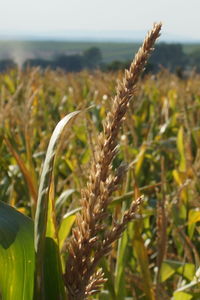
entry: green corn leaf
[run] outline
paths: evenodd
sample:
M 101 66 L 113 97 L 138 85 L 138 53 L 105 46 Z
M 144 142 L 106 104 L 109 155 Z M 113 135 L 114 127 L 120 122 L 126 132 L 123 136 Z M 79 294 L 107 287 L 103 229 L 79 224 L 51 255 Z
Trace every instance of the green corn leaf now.
M 196 225 L 196 223 L 200 221 L 200 210 L 198 209 L 190 209 L 188 216 L 188 231 L 190 239 L 192 239 L 193 236 L 195 231 Z
M 177 269 L 177 273 L 184 277 L 188 280 L 190 281 L 194 278 L 195 272 L 195 265 L 191 263 L 185 263 L 185 264 Z
M 179 169 L 181 172 L 185 172 L 186 170 L 186 162 L 184 146 L 184 132 L 183 127 L 180 127 L 179 132 L 178 130 L 177 142 L 177 146 L 180 156 L 180 160 Z
M 144 242 L 142 238 L 140 239 L 135 239 L 134 242 L 134 248 L 140 267 L 142 276 L 144 279 L 145 292 L 148 299 L 155 300 L 153 289 L 153 285 L 150 272 L 149 269 L 149 263 L 148 259 L 147 250 L 144 244 Z
M 143 163 L 145 157 L 145 153 L 147 148 L 147 145 L 145 144 L 143 144 L 140 149 L 140 151 L 136 159 L 135 172 L 135 176 L 138 177 L 140 173 Z
M 59 246 L 57 230 L 56 221 L 55 211 L 54 194 L 54 181 L 52 177 L 52 181 L 50 186 L 49 197 L 48 210 L 47 221 L 47 225 L 45 241 L 44 267 L 44 279 L 45 299 L 66 299 L 65 295 L 64 286 L 62 278 L 62 272 L 60 256 L 59 250 Z
M 187 279 L 191 281 L 193 279 L 195 272 L 195 265 L 190 263 L 185 263 L 177 261 L 167 260 L 166 260 L 162 263 L 161 270 L 161 282 L 163 282 L 167 280 L 169 278 L 176 273 L 177 274 L 179 274 Z
M 6 74 L 4 77 L 4 81 L 6 85 L 7 86 L 10 93 L 13 94 L 14 94 L 15 90 L 16 90 L 13 80 L 9 77 L 10 76 Z
M 13 208 L 2 202 L 0 202 L 0 293 L 2 297 L 2 300 L 33 300 L 34 272 L 35 260 L 34 245 L 34 234 L 33 230 L 34 228 L 32 220 L 20 213 Z
M 11 138 L 7 138 L 5 137 L 4 139 L 7 146 L 11 154 L 12 154 L 16 161 L 26 181 L 29 191 L 30 195 L 33 199 L 36 204 L 37 198 L 37 186 L 35 180 L 34 182 L 34 177 L 32 173 L 28 169 L 24 161 L 19 154 L 17 150 L 11 142 Z
M 176 300 L 189 300 L 193 298 L 193 295 L 188 293 L 182 292 L 176 292 L 175 294 L 174 292 L 173 299 Z
M 125 278 L 125 271 L 124 266 L 126 265 L 127 261 L 127 253 L 128 235 L 127 230 L 125 230 L 122 237 L 119 239 L 118 246 L 117 260 L 116 271 L 115 285 L 116 299 L 122 300 L 124 299 L 126 295 Z
M 175 267 L 172 265 L 168 263 L 164 262 L 163 261 L 160 272 L 161 282 L 164 282 L 165 281 L 173 275 L 176 271 L 176 267 Z
M 80 210 L 80 208 L 78 208 L 66 214 L 63 218 L 61 222 L 61 224 L 59 230 L 59 241 L 60 249 L 62 249 L 63 245 L 65 240 L 68 236 L 72 227 L 76 217 L 75 214 L 76 212 Z
M 188 222 L 190 226 L 191 225 L 200 221 L 200 210 L 190 210 L 189 213 L 189 218 Z
M 74 189 L 69 189 L 67 190 L 62 192 L 62 193 L 57 200 L 55 204 L 56 209 L 57 211 L 61 208 L 68 198 L 68 197 L 72 195 L 75 191 Z
M 149 261 L 148 256 L 147 249 L 145 246 L 144 241 L 140 233 L 141 220 L 137 222 L 135 222 L 135 234 L 133 242 L 134 252 L 138 262 L 142 276 L 144 284 L 145 290 L 146 295 L 149 300 L 155 300 L 155 297 L 153 289 L 153 283 L 151 278 L 151 274 L 149 268 Z
M 125 271 L 124 266 L 126 265 L 128 257 L 127 259 L 128 238 L 128 230 L 126 229 L 121 237 L 118 242 L 117 257 L 115 273 L 115 293 L 116 299 L 123 300 L 124 300 L 125 296 L 126 296 L 125 279 Z M 124 213 L 127 207 L 127 203 L 125 202 L 123 202 L 122 207 L 122 212 Z
M 49 195 L 52 178 L 53 168 L 56 150 L 59 141 L 62 133 L 68 122 L 80 113 L 77 111 L 69 114 L 62 119 L 57 125 L 54 131 L 50 140 L 41 176 L 39 190 L 38 194 L 38 198 L 35 221 L 35 241 L 36 263 L 36 270 L 35 293 L 35 299 L 46 299 L 51 300 L 58 299 L 65 299 L 64 290 L 64 285 L 62 284 L 61 263 L 59 253 L 59 247 L 57 243 L 57 237 L 48 232 L 48 237 L 46 237 L 47 225 L 49 230 L 50 223 L 55 225 L 53 218 L 54 209 L 52 201 L 49 201 Z M 54 274 L 54 279 L 57 275 L 57 280 L 50 283 L 48 279 L 48 284 L 50 284 L 51 290 L 51 295 L 48 290 L 48 297 L 45 293 L 44 285 L 44 281 L 45 272 L 43 263 L 46 256 L 49 258 L 47 263 L 48 267 L 48 270 L 46 270 L 46 276 L 51 276 L 47 271 L 53 269 L 58 274 Z M 56 231 L 55 227 L 51 232 Z M 51 202 L 51 207 L 49 207 L 49 202 Z M 49 252 L 47 249 L 47 244 L 49 248 Z M 54 294 L 60 291 L 57 295 Z M 49 220 L 50 217 L 53 220 Z M 56 267 L 54 265 L 56 261 Z M 56 287 L 56 281 L 58 284 Z

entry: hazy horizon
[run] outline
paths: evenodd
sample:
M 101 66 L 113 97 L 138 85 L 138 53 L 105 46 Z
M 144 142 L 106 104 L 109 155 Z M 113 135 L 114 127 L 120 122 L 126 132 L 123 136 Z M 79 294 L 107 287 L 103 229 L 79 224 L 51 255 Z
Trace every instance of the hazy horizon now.
M 94 30 L 64 30 L 62 31 L 43 32 L 37 33 L 39 32 L 16 31 L 0 32 L 0 41 L 10 41 L 14 40 L 19 41 L 53 41 L 57 42 L 61 41 L 66 41 L 81 42 L 79 41 L 88 42 L 113 42 L 120 43 L 141 42 L 148 31 L 142 30 L 135 31 L 133 30 L 117 30 L 102 31 Z M 159 39 L 160 42 L 175 43 L 200 43 L 200 39 L 193 39 L 187 36 L 181 35 L 177 35 L 165 32 Z
M 14 36 L 47 36 L 56 38 L 55 34 L 65 36 L 61 37 L 68 39 L 67 32 L 83 32 L 87 36 L 88 32 L 99 33 L 119 32 L 124 31 L 129 32 L 133 32 L 133 36 L 127 38 L 134 40 L 139 38 L 134 36 L 134 32 L 142 32 L 141 40 L 145 32 L 151 28 L 152 24 L 156 21 L 163 21 L 162 40 L 169 39 L 175 37 L 179 40 L 188 41 L 200 41 L 200 31 L 196 29 L 200 28 L 200 17 L 199 19 L 200 4 L 200 0 L 192 0 L 189 2 L 184 2 L 180 0 L 170 0 L 166 1 L 162 0 L 143 1 L 125 0 L 116 2 L 116 0 L 87 0 L 83 1 L 77 0 L 50 0 L 36 1 L 24 0 L 9 0 L 1 2 L 0 35 L 5 37 Z

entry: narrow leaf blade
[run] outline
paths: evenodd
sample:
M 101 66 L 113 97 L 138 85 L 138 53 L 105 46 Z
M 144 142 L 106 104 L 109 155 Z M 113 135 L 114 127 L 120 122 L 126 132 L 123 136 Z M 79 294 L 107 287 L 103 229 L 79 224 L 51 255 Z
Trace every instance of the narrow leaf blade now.
M 44 283 L 44 267 L 43 263 L 46 255 L 45 251 L 46 239 L 46 233 L 48 220 L 48 216 L 53 214 L 48 214 L 49 198 L 49 194 L 52 178 L 53 168 L 56 150 L 62 133 L 66 126 L 69 122 L 71 120 L 80 113 L 80 111 L 76 111 L 69 114 L 62 119 L 57 125 L 51 137 L 47 151 L 41 177 L 38 195 L 38 199 L 36 212 L 35 223 L 35 241 L 36 263 L 36 279 L 35 296 L 36 298 L 45 299 Z M 63 293 L 64 289 L 61 289 L 59 295 L 57 295 L 56 299 L 64 299 Z M 58 251 L 59 247 L 55 247 L 57 248 L 57 261 L 58 257 L 60 262 L 56 261 L 61 265 L 60 258 Z M 57 273 L 57 275 L 62 282 L 62 274 Z M 55 295 L 52 294 L 52 297 L 47 299 L 55 299 Z M 55 259 L 48 262 L 50 264 L 55 262 Z M 55 239 L 53 237 L 51 242 L 55 243 Z M 57 270 L 62 270 L 60 266 Z M 55 286 L 55 281 L 51 283 Z M 49 236 L 48 238 L 48 246 L 49 244 Z M 56 289 L 59 287 L 55 287 L 55 291 Z

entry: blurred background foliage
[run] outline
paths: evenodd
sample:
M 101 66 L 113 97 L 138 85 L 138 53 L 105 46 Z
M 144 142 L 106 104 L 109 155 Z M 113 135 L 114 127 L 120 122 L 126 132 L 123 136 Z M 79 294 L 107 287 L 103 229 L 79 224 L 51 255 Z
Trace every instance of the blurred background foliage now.
M 87 69 L 91 70 L 100 69 L 103 71 L 113 71 L 122 70 L 130 65 L 133 54 L 137 52 L 140 44 L 136 43 L 132 44 L 128 43 L 111 43 L 101 42 L 97 43 L 87 42 L 64 42 L 36 41 L 0 41 L 1 50 L 0 57 L 0 72 L 4 72 L 8 69 L 13 68 L 17 66 L 23 69 L 40 66 L 42 69 L 49 68 L 53 70 L 60 69 L 70 72 L 78 72 Z M 171 72 L 175 73 L 180 77 L 185 76 L 193 70 L 199 73 L 200 71 L 200 48 L 199 44 L 191 44 L 167 43 L 161 42 L 156 45 L 153 53 L 147 65 L 146 72 L 157 73 L 163 68 L 167 68 Z

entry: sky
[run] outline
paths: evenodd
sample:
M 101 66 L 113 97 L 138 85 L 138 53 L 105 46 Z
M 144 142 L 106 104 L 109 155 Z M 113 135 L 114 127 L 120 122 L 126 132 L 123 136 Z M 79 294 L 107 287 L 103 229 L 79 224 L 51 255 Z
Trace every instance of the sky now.
M 163 21 L 163 36 L 167 33 L 189 39 L 200 40 L 200 0 L 192 0 L 188 1 L 180 0 L 107 0 L 0 0 L 0 33 L 5 34 L 26 33 L 31 34 L 52 33 L 70 31 L 121 31 L 125 30 L 132 31 L 145 31 L 151 28 L 152 24 L 156 21 Z

